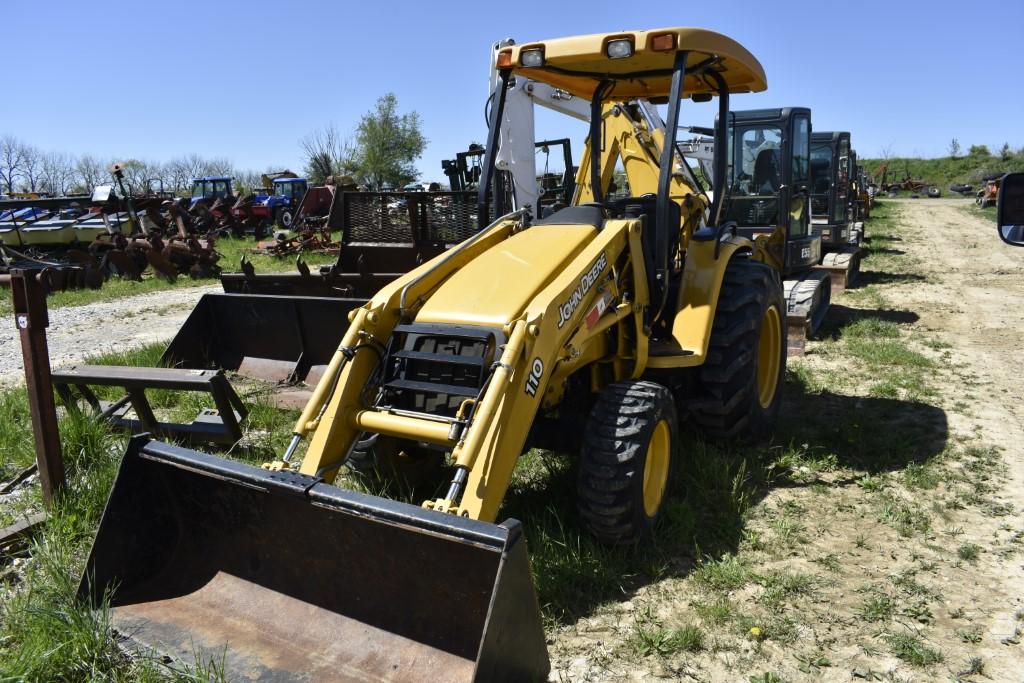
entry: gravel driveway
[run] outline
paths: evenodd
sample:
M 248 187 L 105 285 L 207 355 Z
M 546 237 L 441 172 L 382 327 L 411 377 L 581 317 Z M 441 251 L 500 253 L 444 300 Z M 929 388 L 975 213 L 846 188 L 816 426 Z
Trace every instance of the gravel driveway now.
M 52 368 L 81 361 L 84 357 L 105 352 L 125 350 L 146 343 L 169 340 L 179 328 L 200 297 L 206 293 L 223 291 L 219 285 L 153 292 L 131 297 L 79 306 L 70 306 L 51 310 L 47 337 Z M 12 316 L 0 322 L 0 386 L 23 382 L 24 376 L 20 339 Z

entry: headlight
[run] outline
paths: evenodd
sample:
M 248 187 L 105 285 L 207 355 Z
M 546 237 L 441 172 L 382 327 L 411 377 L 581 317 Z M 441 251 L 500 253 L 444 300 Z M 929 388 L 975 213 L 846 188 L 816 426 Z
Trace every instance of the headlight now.
M 617 39 L 609 42 L 606 47 L 607 56 L 611 59 L 619 59 L 631 57 L 633 54 L 633 45 L 631 39 Z
M 543 65 L 544 61 L 544 56 L 543 49 L 539 48 L 535 48 L 533 49 L 523 50 L 520 57 L 522 66 L 525 67 L 539 67 Z

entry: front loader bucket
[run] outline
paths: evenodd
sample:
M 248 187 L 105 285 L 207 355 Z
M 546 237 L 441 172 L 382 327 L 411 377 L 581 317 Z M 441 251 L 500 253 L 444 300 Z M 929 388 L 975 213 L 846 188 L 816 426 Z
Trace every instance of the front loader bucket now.
M 79 589 L 80 598 L 98 606 L 108 594 L 113 627 L 143 649 L 152 649 L 187 663 L 221 661 L 228 680 L 265 681 L 472 681 L 545 679 L 549 666 L 537 600 L 530 575 L 526 547 L 519 522 L 511 519 L 497 526 L 340 489 L 303 474 L 263 470 L 154 441 L 143 435 L 132 440 L 113 486 Z
M 161 360 L 165 365 L 183 368 L 215 368 L 233 371 L 246 376 L 273 382 L 306 382 L 315 385 L 321 371 L 328 365 L 347 328 L 349 312 L 364 304 L 365 300 L 341 298 L 273 296 L 210 293 L 203 295 L 167 348 Z

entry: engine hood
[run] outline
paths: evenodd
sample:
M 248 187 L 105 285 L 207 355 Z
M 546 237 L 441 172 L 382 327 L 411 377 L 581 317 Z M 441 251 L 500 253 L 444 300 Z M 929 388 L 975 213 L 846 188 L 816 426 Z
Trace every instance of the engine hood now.
M 595 227 L 588 225 L 538 225 L 519 233 L 488 250 L 449 277 L 427 300 L 416 316 L 417 322 L 444 323 L 500 327 L 518 317 L 532 299 L 565 268 L 598 233 Z

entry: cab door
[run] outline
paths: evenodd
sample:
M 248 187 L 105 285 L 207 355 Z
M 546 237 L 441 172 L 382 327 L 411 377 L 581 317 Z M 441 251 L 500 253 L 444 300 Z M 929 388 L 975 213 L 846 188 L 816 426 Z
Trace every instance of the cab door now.
M 783 206 L 787 208 L 787 242 L 785 268 L 787 272 L 809 268 L 820 260 L 820 238 L 810 233 L 810 143 L 811 125 L 809 115 L 801 112 L 793 115 L 790 120 L 787 133 L 791 142 L 787 147 L 789 151 L 789 157 L 786 163 L 787 182 L 785 184 L 784 196 L 780 198 Z

